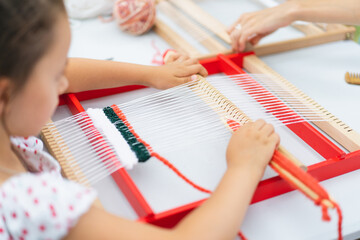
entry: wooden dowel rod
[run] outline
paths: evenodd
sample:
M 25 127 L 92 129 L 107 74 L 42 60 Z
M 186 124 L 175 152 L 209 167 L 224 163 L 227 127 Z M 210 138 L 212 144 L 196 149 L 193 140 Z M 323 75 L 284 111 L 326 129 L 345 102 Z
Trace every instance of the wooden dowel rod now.
M 302 191 L 309 197 L 314 201 L 316 201 L 319 199 L 319 195 L 312 190 L 302 182 L 287 171 L 281 167 L 276 163 L 274 161 L 270 161 L 269 165 L 271 166 L 277 171 L 282 174 L 293 183 L 296 187 Z M 323 200 L 323 204 L 328 207 L 330 208 L 334 208 L 334 206 L 331 202 L 327 200 Z

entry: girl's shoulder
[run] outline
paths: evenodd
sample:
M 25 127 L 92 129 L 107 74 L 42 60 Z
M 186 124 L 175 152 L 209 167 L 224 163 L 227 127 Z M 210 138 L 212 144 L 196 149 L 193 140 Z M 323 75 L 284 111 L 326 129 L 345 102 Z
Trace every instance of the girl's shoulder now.
M 10 238 L 21 239 L 25 237 L 28 239 L 60 239 L 66 235 L 70 228 L 75 225 L 79 217 L 85 213 L 90 207 L 95 199 L 96 195 L 95 191 L 63 178 L 57 174 L 49 172 L 39 173 L 40 174 L 25 173 L 14 176 L 9 179 L 0 186 L 0 235 L 7 236 Z
M 44 149 L 43 142 L 39 139 L 35 137 L 31 136 L 26 138 L 22 137 L 11 137 L 11 141 L 14 150 L 21 158 L 29 171 L 33 172 L 54 171 L 60 173 L 61 168 L 58 162 L 48 153 Z

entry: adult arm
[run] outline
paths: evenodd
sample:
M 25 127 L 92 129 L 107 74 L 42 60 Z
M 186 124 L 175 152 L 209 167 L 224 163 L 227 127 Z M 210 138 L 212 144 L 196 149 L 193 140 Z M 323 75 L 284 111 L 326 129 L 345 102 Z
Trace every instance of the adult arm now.
M 236 51 L 243 51 L 247 42 L 254 44 L 256 44 L 264 37 L 270 34 L 279 28 L 287 26 L 293 22 L 299 20 L 313 22 L 332 23 L 355 24 L 360 24 L 360 1 L 354 0 L 344 0 L 340 1 L 336 0 L 290 0 L 275 7 L 269 8 L 262 10 L 243 14 L 239 18 L 228 30 L 232 40 L 232 48 Z

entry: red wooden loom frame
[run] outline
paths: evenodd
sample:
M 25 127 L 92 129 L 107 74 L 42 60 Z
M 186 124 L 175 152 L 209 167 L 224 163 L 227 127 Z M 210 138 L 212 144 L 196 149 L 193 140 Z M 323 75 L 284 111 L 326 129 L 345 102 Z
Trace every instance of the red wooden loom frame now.
M 356 170 L 360 168 L 360 150 L 348 153 L 345 152 L 307 122 L 303 122 L 290 125 L 287 127 L 292 131 L 325 159 L 324 161 L 308 166 L 308 172 L 319 181 L 322 181 L 331 178 Z M 125 169 L 120 169 L 111 175 L 120 189 L 129 202 L 141 221 L 168 228 L 172 227 L 188 213 L 201 204 L 205 199 L 159 213 L 154 212 L 133 181 Z M 243 66 L 243 58 L 254 53 L 250 52 L 225 56 L 221 54 L 213 58 L 200 60 L 200 63 L 208 70 L 209 74 L 224 73 L 228 75 L 246 73 L 241 67 Z M 98 90 L 84 92 L 73 94 L 68 94 L 61 96 L 60 105 L 66 104 L 74 115 L 85 110 L 79 101 L 82 101 L 134 90 L 146 87 L 136 85 L 110 89 Z M 253 203 L 295 190 L 279 176 L 276 176 L 260 182 L 253 198 L 252 203 Z

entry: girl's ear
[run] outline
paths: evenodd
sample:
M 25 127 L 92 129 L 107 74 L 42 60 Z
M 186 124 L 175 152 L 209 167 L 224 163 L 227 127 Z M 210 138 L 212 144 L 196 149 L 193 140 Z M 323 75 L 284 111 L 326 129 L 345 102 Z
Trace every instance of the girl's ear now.
M 0 79 L 0 116 L 2 115 L 6 104 L 9 101 L 10 97 L 10 80 L 7 78 L 3 78 L 5 77 L 1 78 Z

